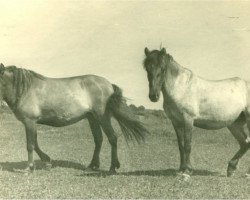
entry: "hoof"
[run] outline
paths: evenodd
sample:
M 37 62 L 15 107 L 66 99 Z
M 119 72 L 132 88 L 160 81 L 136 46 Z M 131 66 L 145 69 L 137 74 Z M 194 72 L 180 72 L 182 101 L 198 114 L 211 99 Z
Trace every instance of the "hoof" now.
M 247 179 L 250 179 L 250 174 L 248 173 L 246 173 L 245 176 Z
M 24 169 L 13 169 L 14 172 L 23 173 L 24 175 L 28 175 L 33 173 L 35 169 L 35 168 L 36 167 L 32 166 L 33 167 L 29 166 Z
M 83 170 L 86 171 L 99 171 L 99 167 L 95 166 L 93 166 L 89 165 L 88 167 Z
M 115 169 L 119 169 L 120 167 L 120 163 L 119 162 L 115 165 Z
M 230 177 L 234 176 L 235 172 L 236 171 L 227 171 L 227 177 Z
M 192 177 L 188 174 L 184 173 L 183 174 L 184 180 L 187 180 Z
M 33 173 L 34 171 L 35 170 L 31 170 L 28 166 L 27 168 L 23 170 L 23 174 L 25 175 L 29 175 Z M 21 170 L 20 172 L 22 172 Z
M 52 167 L 52 163 L 50 162 L 46 162 L 45 165 L 45 169 L 49 171 L 49 169 L 50 171 Z
M 115 169 L 113 168 L 109 170 L 109 174 L 111 174 L 112 175 L 117 173 Z
M 250 143 L 250 137 L 247 137 L 245 141 L 246 143 Z
M 177 179 L 180 181 L 185 181 L 185 182 L 190 180 L 191 176 L 188 174 L 184 172 L 178 172 L 177 175 Z
M 35 170 L 35 165 L 33 164 L 29 164 L 27 168 L 26 169 L 26 170 L 31 172 L 32 174 Z
M 182 180 L 185 181 L 189 181 L 191 177 L 189 174 L 183 173 L 182 176 Z
M 87 166 L 89 167 L 85 168 L 85 170 L 88 169 L 90 169 L 94 171 L 98 171 L 99 170 L 99 166 L 100 166 L 99 162 L 92 162 Z
M 100 172 L 99 168 L 88 167 L 83 170 L 85 173 L 95 173 Z
M 176 176 L 181 177 L 182 176 L 184 172 L 182 171 L 178 171 L 176 174 Z

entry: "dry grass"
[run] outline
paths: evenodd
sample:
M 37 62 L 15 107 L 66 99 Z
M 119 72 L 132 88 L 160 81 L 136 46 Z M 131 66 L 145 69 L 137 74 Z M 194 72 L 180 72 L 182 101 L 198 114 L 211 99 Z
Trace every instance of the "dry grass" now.
M 179 154 L 175 135 L 171 126 L 162 119 L 152 116 L 144 120 L 152 133 L 147 139 L 145 144 L 139 145 L 135 145 L 131 143 L 127 145 L 118 128 L 117 123 L 113 123 L 119 137 L 118 144 L 121 167 L 116 175 L 109 175 L 106 173 L 87 173 L 82 170 L 89 164 L 92 156 L 94 145 L 92 136 L 88 125 L 86 121 L 81 122 L 65 128 L 54 128 L 43 126 L 39 126 L 39 132 L 38 137 L 41 148 L 53 158 L 53 167 L 50 171 L 46 171 L 36 155 L 36 163 L 37 169 L 33 174 L 27 175 L 15 171 L 14 169 L 21 169 L 25 167 L 27 158 L 24 129 L 21 123 L 16 120 L 13 115 L 2 113 L 0 120 L 1 125 L 0 154 L 0 163 L 1 167 L 0 176 L 0 198 L 121 198 L 240 198 L 249 198 L 250 192 L 249 188 L 250 180 L 244 178 L 244 174 L 248 169 L 250 159 L 248 153 L 242 160 L 239 165 L 239 169 L 233 178 L 226 178 L 226 172 L 227 162 L 237 150 L 238 146 L 236 142 L 226 129 L 215 131 L 204 131 L 200 129 L 194 129 L 192 158 L 195 171 L 190 181 L 187 182 L 179 181 L 175 174 L 179 164 Z M 110 147 L 105 136 L 101 156 L 101 169 L 105 171 L 109 169 L 110 165 Z

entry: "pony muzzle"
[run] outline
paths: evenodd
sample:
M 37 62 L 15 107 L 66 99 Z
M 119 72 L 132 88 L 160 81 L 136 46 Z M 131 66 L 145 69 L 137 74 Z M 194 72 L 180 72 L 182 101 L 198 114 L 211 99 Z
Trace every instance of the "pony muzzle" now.
M 159 99 L 159 94 L 149 94 L 149 99 L 153 102 L 157 102 Z

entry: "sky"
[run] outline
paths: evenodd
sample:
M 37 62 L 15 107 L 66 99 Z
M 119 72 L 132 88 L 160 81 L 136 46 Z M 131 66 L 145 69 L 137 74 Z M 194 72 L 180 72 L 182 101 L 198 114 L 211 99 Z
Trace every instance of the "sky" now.
M 202 77 L 214 80 L 237 76 L 250 81 L 250 1 L 136 1 L 94 1 L 72 0 L 0 0 L 0 62 L 6 65 L 14 65 L 33 70 L 49 77 L 66 77 L 87 74 L 94 74 L 102 76 L 121 87 L 130 104 L 141 105 L 153 109 L 162 109 L 162 97 L 159 103 L 152 103 L 148 98 L 148 82 L 142 64 L 144 57 L 144 48 L 159 49 L 161 44 L 167 51 L 180 64 Z

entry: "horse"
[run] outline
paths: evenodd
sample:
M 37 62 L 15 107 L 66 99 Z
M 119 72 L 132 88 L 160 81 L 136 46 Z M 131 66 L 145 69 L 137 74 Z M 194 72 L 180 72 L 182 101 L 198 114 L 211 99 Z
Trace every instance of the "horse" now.
M 116 85 L 111 83 L 103 77 L 92 75 L 85 75 L 66 78 L 49 78 L 30 70 L 13 66 L 5 67 L 2 63 L 0 66 L 0 96 L 8 105 L 18 120 L 25 126 L 27 146 L 28 158 L 28 162 L 26 170 L 29 172 L 33 172 L 35 168 L 35 164 L 33 158 L 33 150 L 37 153 L 41 160 L 45 162 L 47 166 L 51 165 L 51 158 L 39 148 L 37 137 L 37 124 L 47 125 L 55 127 L 61 127 L 73 124 L 85 118 L 88 120 L 94 139 L 95 146 L 93 156 L 88 168 L 94 170 L 98 170 L 100 163 L 99 156 L 103 140 L 102 131 L 105 133 L 111 146 L 111 161 L 110 172 L 115 173 L 120 166 L 117 153 L 117 137 L 111 123 L 111 116 L 117 120 L 123 134 L 127 140 L 134 139 L 138 142 L 144 141 L 145 136 L 148 131 L 144 126 L 130 111 L 122 94 L 122 90 Z
M 207 80 L 198 76 L 188 69 L 183 67 L 175 61 L 171 55 L 167 53 L 165 48 L 150 51 L 147 47 L 144 49 L 145 57 L 143 64 L 146 71 L 149 84 L 149 99 L 153 102 L 158 102 L 162 91 L 163 97 L 163 107 L 166 114 L 171 121 L 177 137 L 180 155 L 180 163 L 179 174 L 189 178 L 193 170 L 190 160 L 193 126 L 209 130 L 227 127 L 239 144 L 240 148 L 229 162 L 227 169 L 227 177 L 233 176 L 240 158 L 246 153 L 250 146 L 249 140 L 250 120 L 250 83 L 237 77 L 220 80 Z M 244 130 L 244 124 L 247 124 L 248 131 Z

